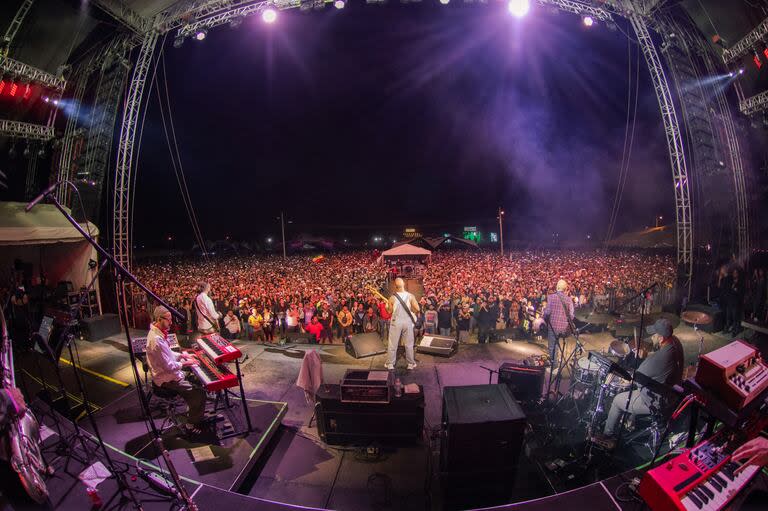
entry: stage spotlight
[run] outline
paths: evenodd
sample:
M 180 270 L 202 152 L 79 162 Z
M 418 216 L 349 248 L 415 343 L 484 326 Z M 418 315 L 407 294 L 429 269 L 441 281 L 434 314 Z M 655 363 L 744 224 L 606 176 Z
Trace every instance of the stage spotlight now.
M 594 24 L 594 19 L 590 16 L 586 15 L 582 17 L 583 24 L 587 27 L 592 27 Z
M 58 106 L 59 102 L 59 100 L 57 99 L 53 99 L 52 102 L 55 106 Z
M 179 48 L 183 45 L 185 38 L 182 36 L 177 36 L 174 40 L 173 44 L 174 48 Z
M 46 154 L 45 147 L 43 146 L 41 146 L 38 151 L 36 155 L 40 158 L 45 158 Z
M 529 12 L 530 8 L 530 4 L 529 0 L 509 0 L 507 8 L 510 14 L 516 17 L 521 18 L 525 16 Z
M 733 77 L 734 76 L 734 72 L 732 71 L 731 70 L 728 74 L 729 77 Z
M 9 158 L 13 159 L 17 156 L 16 147 L 15 143 L 13 143 L 10 148 L 8 154 Z
M 195 40 L 200 41 L 204 41 L 207 36 L 207 30 L 205 29 L 200 29 L 195 32 L 194 36 Z
M 738 72 L 739 75 L 743 75 L 745 71 L 744 68 L 740 68 Z
M 334 3 L 334 7 L 337 9 L 343 9 L 345 6 L 345 1 L 343 0 L 336 0 Z
M 262 13 L 262 20 L 266 23 L 271 24 L 275 22 L 277 18 L 277 11 L 272 8 L 266 8 Z
M 45 103 L 49 103 L 50 99 L 48 96 L 43 96 L 43 99 Z
M 29 145 L 30 144 L 27 144 L 22 154 L 25 158 L 29 158 L 31 155 L 31 149 Z
M 450 1 L 451 0 L 439 0 L 439 2 L 443 5 L 448 5 Z
M 243 22 L 243 16 L 237 16 L 230 21 L 230 27 L 234 29 L 238 28 Z

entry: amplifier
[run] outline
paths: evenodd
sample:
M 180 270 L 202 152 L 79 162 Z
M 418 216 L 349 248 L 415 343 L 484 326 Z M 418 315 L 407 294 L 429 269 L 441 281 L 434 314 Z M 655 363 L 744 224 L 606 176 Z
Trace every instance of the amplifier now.
M 340 398 L 342 402 L 379 403 L 389 403 L 390 399 L 390 390 L 392 386 L 392 372 L 385 370 L 347 370 L 341 381 L 340 388 Z
M 340 385 L 324 385 L 320 386 L 316 395 L 315 409 L 319 437 L 328 445 L 367 445 L 373 442 L 390 445 L 409 445 L 421 441 L 424 422 L 424 398 L 423 389 L 417 394 L 404 394 L 400 397 L 392 397 L 389 403 L 342 402 Z
M 449 357 L 453 355 L 457 352 L 458 346 L 456 339 L 452 337 L 432 335 L 425 335 L 419 344 L 416 348 L 416 352 L 430 354 L 438 356 Z
M 499 367 L 498 382 L 507 385 L 515 398 L 521 402 L 532 402 L 536 401 L 541 397 L 543 389 L 546 369 L 546 365 L 535 360 L 526 365 L 525 361 L 505 362 Z

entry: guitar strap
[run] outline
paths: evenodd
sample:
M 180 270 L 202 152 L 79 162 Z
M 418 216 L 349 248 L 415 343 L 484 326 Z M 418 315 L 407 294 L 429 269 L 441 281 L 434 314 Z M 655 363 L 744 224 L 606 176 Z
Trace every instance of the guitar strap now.
M 396 291 L 392 294 L 395 296 L 402 306 L 407 313 L 412 322 L 415 328 L 417 326 L 417 322 L 409 308 L 402 299 Z
M 199 306 L 198 299 L 200 295 L 201 294 L 198 294 L 195 299 L 195 307 L 200 315 L 209 322 L 214 331 L 218 332 L 219 330 L 218 326 L 218 322 L 215 322 L 208 317 L 201 309 Z
M 566 317 L 568 321 L 569 329 L 572 329 L 572 324 L 573 320 L 570 314 L 569 310 L 566 306 L 561 295 L 557 292 L 558 299 L 560 302 L 563 308 Z

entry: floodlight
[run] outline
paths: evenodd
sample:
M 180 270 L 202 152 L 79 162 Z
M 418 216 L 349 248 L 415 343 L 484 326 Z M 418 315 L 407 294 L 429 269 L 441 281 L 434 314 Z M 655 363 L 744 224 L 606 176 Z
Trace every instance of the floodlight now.
M 270 24 L 275 22 L 277 18 L 277 11 L 271 8 L 266 8 L 262 13 L 262 20 L 266 23 Z
M 204 41 L 207 35 L 207 30 L 203 28 L 204 29 L 199 29 L 195 32 L 194 37 L 194 39 L 198 41 Z
M 583 16 L 582 20 L 584 25 L 587 27 L 589 27 L 593 26 L 594 22 L 594 20 L 591 16 L 587 15 L 585 16 Z
M 443 5 L 448 5 L 450 1 L 451 0 L 439 0 L 439 2 Z
M 510 14 L 516 17 L 521 18 L 525 16 L 529 12 L 530 8 L 530 4 L 529 0 L 508 0 L 508 10 Z
M 334 7 L 337 9 L 343 9 L 345 6 L 345 1 L 343 0 L 336 0 L 334 3 Z

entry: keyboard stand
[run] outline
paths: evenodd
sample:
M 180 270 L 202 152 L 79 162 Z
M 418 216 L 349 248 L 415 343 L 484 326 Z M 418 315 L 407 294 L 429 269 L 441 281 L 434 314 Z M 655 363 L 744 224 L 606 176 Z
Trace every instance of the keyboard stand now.
M 245 436 L 254 430 L 251 422 L 250 415 L 245 395 L 243 384 L 239 358 L 234 360 L 236 368 L 236 373 L 239 385 L 241 405 L 247 426 L 245 430 L 239 431 L 235 431 L 222 435 L 221 439 L 224 439 L 236 436 Z M 229 389 L 224 389 L 217 393 L 215 401 L 214 411 L 218 411 L 221 396 L 223 395 L 226 409 L 231 409 L 231 404 L 229 400 Z

